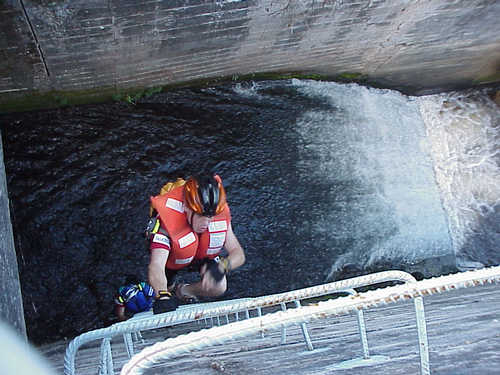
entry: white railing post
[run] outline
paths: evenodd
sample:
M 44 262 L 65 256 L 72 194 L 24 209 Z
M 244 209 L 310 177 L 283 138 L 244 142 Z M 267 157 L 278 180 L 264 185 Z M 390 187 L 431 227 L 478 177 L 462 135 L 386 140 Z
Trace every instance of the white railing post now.
M 257 307 L 257 311 L 258 317 L 261 317 L 262 315 L 262 309 L 261 307 Z M 264 338 L 265 336 L 264 332 L 265 331 L 261 330 L 261 338 Z
M 98 373 L 100 375 L 114 375 L 114 369 L 111 350 L 110 342 L 110 338 L 103 338 L 100 349 L 100 361 Z
M 369 359 L 370 355 L 369 354 L 369 350 L 365 323 L 363 310 L 361 309 L 360 309 L 355 312 L 357 312 L 358 328 L 361 340 L 362 347 L 363 351 L 363 358 L 365 359 Z M 353 289 L 347 289 L 343 291 L 351 295 L 357 295 L 358 293 Z
M 314 350 L 309 334 L 307 328 L 306 323 L 302 323 L 300 324 L 304 339 L 306 343 L 306 345 L 309 351 L 310 351 Z M 296 307 L 299 308 L 301 307 L 300 301 L 296 300 L 295 303 Z
M 419 348 L 421 368 L 421 375 L 430 375 L 430 365 L 426 324 L 424 308 L 423 299 L 422 297 L 416 297 L 414 301 L 416 316 L 418 334 L 419 342 Z
M 281 329 L 281 345 L 287 344 L 286 343 L 286 327 L 284 324 Z M 282 312 L 287 310 L 286 303 L 282 303 L 284 302 L 280 303 Z
M 130 332 L 123 334 L 124 343 L 126 348 L 126 349 L 128 357 L 130 358 L 134 355 L 134 351 L 132 337 Z
M 363 352 L 363 357 L 364 359 L 368 359 L 370 358 L 369 349 L 367 338 L 366 329 L 363 310 L 357 310 L 358 324 L 359 331 L 361 339 L 362 346 Z

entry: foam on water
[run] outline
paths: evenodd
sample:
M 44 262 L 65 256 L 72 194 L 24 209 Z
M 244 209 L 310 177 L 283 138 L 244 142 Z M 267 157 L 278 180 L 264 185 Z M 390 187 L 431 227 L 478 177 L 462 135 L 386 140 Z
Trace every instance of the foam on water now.
M 439 192 L 434 178 L 432 161 L 423 123 L 417 102 L 395 91 L 370 89 L 356 85 L 343 85 L 332 83 L 296 81 L 292 83 L 304 94 L 328 100 L 333 110 L 306 112 L 297 124 L 304 141 L 303 153 L 297 165 L 303 172 L 312 174 L 314 179 L 327 181 L 334 187 L 341 185 L 352 185 L 356 191 L 349 194 L 350 199 L 344 211 L 331 210 L 328 218 L 321 220 L 317 227 L 333 232 L 334 237 L 349 238 L 350 248 L 333 263 L 331 276 L 347 264 L 355 264 L 363 268 L 381 262 L 393 264 L 418 262 L 424 259 L 449 255 L 452 251 L 445 214 L 441 205 Z M 345 197 L 341 197 L 337 188 L 336 193 L 329 196 L 325 203 L 337 207 Z
M 251 82 L 249 83 L 238 83 L 234 86 L 233 90 L 236 94 L 249 98 L 259 99 L 262 97 L 259 93 L 259 89 L 263 88 L 256 82 Z
M 436 180 L 440 188 L 443 205 L 447 213 L 449 229 L 457 259 L 457 264 L 462 270 L 500 263 L 500 256 L 497 251 L 500 244 L 500 109 L 484 92 L 468 91 L 428 96 L 418 99 L 432 151 Z

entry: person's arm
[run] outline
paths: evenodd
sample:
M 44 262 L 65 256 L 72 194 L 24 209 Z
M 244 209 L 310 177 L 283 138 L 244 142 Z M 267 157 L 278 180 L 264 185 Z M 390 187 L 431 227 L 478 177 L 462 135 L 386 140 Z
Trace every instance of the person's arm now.
M 226 239 L 224 246 L 228 253 L 228 257 L 226 258 L 228 261 L 228 271 L 233 270 L 239 267 L 245 263 L 245 255 L 242 247 L 233 231 L 231 224 L 230 224 L 227 232 Z
M 155 296 L 157 299 L 159 295 L 159 291 L 167 291 L 168 287 L 168 284 L 165 272 L 165 266 L 169 255 L 169 251 L 165 249 L 156 248 L 151 250 L 150 262 L 148 268 L 148 282 L 153 288 L 155 292 Z
M 119 321 L 123 321 L 127 320 L 127 316 L 125 314 L 125 306 L 121 304 L 115 304 L 115 312 Z
M 229 225 L 224 246 L 228 253 L 227 258 L 221 257 L 216 269 L 209 269 L 216 265 L 214 264 L 209 266 L 205 265 L 201 268 L 200 273 L 202 276 L 202 285 L 205 290 L 211 289 L 215 287 L 217 283 L 221 282 L 226 274 L 244 264 L 245 260 L 245 255 L 243 249 L 240 244 L 230 225 Z M 210 273 L 205 271 L 210 270 Z
M 169 251 L 165 249 L 157 248 L 153 248 L 151 251 L 151 256 L 148 268 L 148 277 L 149 283 L 153 288 L 155 292 L 155 297 L 156 299 L 153 305 L 153 314 L 159 314 L 175 310 L 178 306 L 178 302 L 175 298 L 171 298 L 171 294 L 168 291 L 168 284 L 165 272 L 165 266 L 168 259 Z

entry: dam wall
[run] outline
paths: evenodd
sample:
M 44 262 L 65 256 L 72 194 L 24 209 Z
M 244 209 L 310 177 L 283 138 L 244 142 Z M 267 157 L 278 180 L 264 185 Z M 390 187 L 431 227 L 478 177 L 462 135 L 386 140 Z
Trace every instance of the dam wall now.
M 2 285 L 2 292 L 0 295 L 0 323 L 5 322 L 15 329 L 20 336 L 26 339 L 26 330 L 21 292 L 19 279 L 17 259 L 14 244 L 9 205 L 4 164 L 2 140 L 0 135 L 0 281 Z
M 0 61 L 0 104 L 5 108 L 14 99 L 35 93 L 58 92 L 74 92 L 95 95 L 123 90 L 171 85 L 192 81 L 266 73 L 303 72 L 325 76 L 363 80 L 414 94 L 427 93 L 500 81 L 500 2 L 493 0 L 350 0 L 168 0 L 71 0 L 1 0 L 0 5 L 0 43 L 3 57 Z M 66 99 L 55 97 L 62 105 Z

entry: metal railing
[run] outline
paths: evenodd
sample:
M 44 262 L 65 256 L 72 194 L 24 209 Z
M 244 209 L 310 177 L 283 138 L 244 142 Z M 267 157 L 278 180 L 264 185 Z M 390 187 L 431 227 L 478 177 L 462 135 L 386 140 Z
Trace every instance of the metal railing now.
M 197 310 L 201 308 L 215 307 L 225 305 L 239 303 L 243 301 L 249 301 L 253 298 L 242 298 L 242 299 L 196 304 L 181 305 L 177 307 L 180 310 L 192 309 Z M 142 335 L 140 331 L 136 332 L 128 332 L 123 334 L 124 342 L 128 357 L 131 358 L 134 354 L 134 341 L 142 340 Z M 152 310 L 136 314 L 128 320 L 128 322 L 135 321 L 139 319 L 150 319 L 154 316 Z M 221 325 L 220 315 L 209 318 L 205 318 L 205 323 L 208 327 L 209 324 L 214 325 L 214 319 L 216 319 L 217 325 Z M 225 315 L 226 321 L 229 325 L 229 313 Z M 235 312 L 235 321 L 239 320 L 238 318 L 239 312 Z M 249 310 L 245 311 L 246 318 L 249 318 Z M 132 337 L 135 336 L 135 339 Z M 106 375 L 106 373 L 102 374 Z
M 165 327 L 228 314 L 243 311 L 253 310 L 289 302 L 296 303 L 301 300 L 342 292 L 351 289 L 391 281 L 399 281 L 412 284 L 416 282 L 415 278 L 409 274 L 401 271 L 386 271 L 373 274 L 278 294 L 234 301 L 224 301 L 224 304 L 216 305 L 216 303 L 200 304 L 192 308 L 178 309 L 174 311 L 142 319 L 125 321 L 111 326 L 82 334 L 71 341 L 66 350 L 64 362 L 64 375 L 75 375 L 75 359 L 77 351 L 82 345 L 96 340 L 109 339 L 115 336 Z M 415 305 L 419 337 L 422 367 L 428 367 L 428 347 L 422 298 L 416 298 Z M 102 342 L 101 351 L 104 364 L 101 368 L 103 373 L 112 373 L 113 365 L 109 343 Z M 308 348 L 312 350 L 312 344 L 308 338 L 308 334 L 303 334 Z M 301 310 L 307 307 L 302 307 L 294 310 Z M 301 323 L 301 327 L 306 327 Z
M 387 304 L 412 299 L 421 301 L 421 297 L 443 292 L 482 285 L 489 283 L 500 282 L 500 267 L 495 267 L 434 278 L 417 282 L 394 286 L 358 294 L 354 296 L 347 297 L 321 302 L 316 305 L 305 306 L 301 308 L 266 315 L 259 318 L 232 323 L 223 327 L 216 327 L 183 335 L 160 342 L 146 348 L 136 355 L 122 368 L 121 375 L 138 375 L 158 362 L 198 349 L 218 344 L 266 330 L 299 323 L 303 323 L 331 316 L 336 316 L 362 309 L 371 308 L 383 304 Z M 421 361 L 421 374 L 430 374 L 427 341 L 423 343 L 419 334 Z M 426 331 L 421 333 L 426 339 Z M 423 352 L 427 352 L 427 356 L 422 356 Z M 425 321 L 422 326 L 425 331 Z

